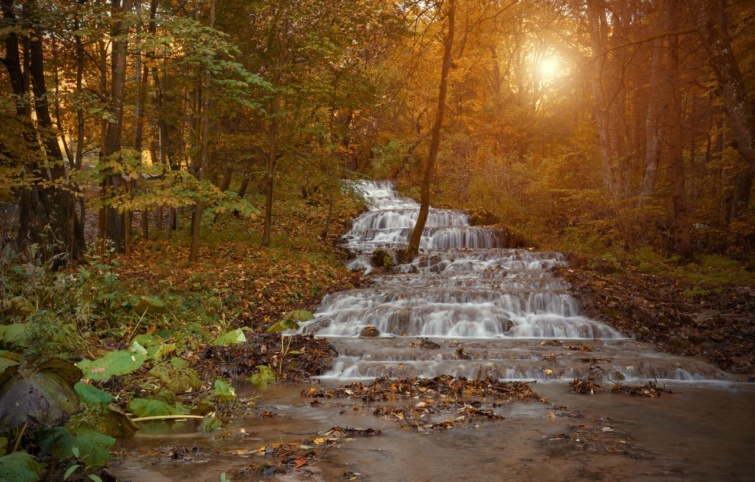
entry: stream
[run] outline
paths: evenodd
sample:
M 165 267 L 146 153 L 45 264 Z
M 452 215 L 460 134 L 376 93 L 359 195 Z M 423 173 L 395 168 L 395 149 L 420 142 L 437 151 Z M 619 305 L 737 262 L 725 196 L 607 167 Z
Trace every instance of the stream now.
M 299 394 L 309 386 L 272 385 L 261 391 L 239 386 L 239 394 L 256 394 L 258 407 L 276 415 L 268 418 L 238 415 L 227 428 L 213 434 L 199 434 L 191 427 L 175 423 L 171 433 L 141 434 L 120 444 L 125 454 L 112 467 L 118 479 L 138 481 L 185 480 L 219 481 L 221 473 L 249 464 L 249 449 L 277 441 L 291 441 L 327 431 L 334 426 L 370 428 L 382 431 L 381 436 L 354 438 L 320 452 L 317 466 L 274 477 L 250 476 L 243 480 L 326 480 L 413 481 L 550 481 L 575 480 L 638 481 L 755 481 L 755 460 L 750 453 L 755 440 L 755 386 L 702 360 L 664 354 L 584 315 L 565 282 L 551 275 L 550 268 L 567 265 L 563 254 L 507 248 L 507 232 L 496 228 L 471 226 L 466 213 L 431 208 L 419 255 L 412 263 L 376 270 L 371 260 L 377 249 L 389 254 L 405 246 L 420 207 L 415 201 L 398 195 L 390 182 L 361 181 L 352 186 L 363 195 L 370 209 L 357 218 L 344 241 L 354 255 L 348 267 L 369 272 L 370 287 L 331 294 L 323 299 L 314 320 L 302 326 L 300 332 L 327 338 L 339 353 L 332 370 L 312 382 L 316 387 L 331 387 L 383 377 L 391 378 L 448 376 L 531 382 L 542 402 L 503 404 L 494 410 L 506 419 L 442 431 L 411 431 L 362 407 L 353 400 L 339 399 L 316 405 Z M 579 395 L 569 386 L 573 379 L 588 379 L 607 388 L 616 383 L 632 386 L 650 382 L 673 392 L 650 398 L 610 393 Z M 195 450 L 179 460 L 144 456 L 178 445 Z

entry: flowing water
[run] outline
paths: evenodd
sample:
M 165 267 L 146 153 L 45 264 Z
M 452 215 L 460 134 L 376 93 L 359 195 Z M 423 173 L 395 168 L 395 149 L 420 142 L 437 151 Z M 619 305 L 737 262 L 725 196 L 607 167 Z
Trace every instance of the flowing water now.
M 701 360 L 664 354 L 584 315 L 565 282 L 554 277 L 548 269 L 567 264 L 562 254 L 507 248 L 507 233 L 494 228 L 470 226 L 467 215 L 458 211 L 431 209 L 421 243 L 421 254 L 412 263 L 373 273 L 370 287 L 332 294 L 324 298 L 314 320 L 300 331 L 328 338 L 339 353 L 332 370 L 316 382 L 325 386 L 378 377 L 431 377 L 443 375 L 534 381 L 534 390 L 553 404 L 515 404 L 498 410 L 507 420 L 424 435 L 401 429 L 392 422 L 357 410 L 346 402 L 314 407 L 298 396 L 301 388 L 275 386 L 261 394 L 260 405 L 287 416 L 267 421 L 238 419 L 218 436 L 181 435 L 226 454 L 278 439 L 290 440 L 341 426 L 383 429 L 382 436 L 347 443 L 323 455 L 316 473 L 298 480 L 343 480 L 343 473 L 360 473 L 358 480 L 383 481 L 548 481 L 575 480 L 680 481 L 755 480 L 755 462 L 750 452 L 755 440 L 755 388 Z M 362 182 L 353 184 L 369 204 L 369 210 L 356 219 L 345 239 L 354 256 L 349 267 L 372 271 L 371 257 L 378 248 L 389 252 L 405 246 L 418 214 L 418 203 L 397 194 L 390 182 Z M 125 457 L 115 473 L 133 480 L 219 480 L 219 472 L 244 463 L 233 457 L 215 455 L 199 471 L 196 464 L 146 467 L 136 458 Z M 590 451 L 564 452 L 556 434 L 593 424 L 621 434 L 637 449 L 631 456 Z M 575 395 L 567 383 L 576 378 L 588 378 L 604 385 L 619 381 L 630 385 L 651 380 L 673 389 L 676 393 L 653 399 L 607 394 L 596 396 Z M 168 439 L 139 436 L 133 444 L 143 447 L 166 445 Z M 366 328 L 375 336 L 361 336 Z

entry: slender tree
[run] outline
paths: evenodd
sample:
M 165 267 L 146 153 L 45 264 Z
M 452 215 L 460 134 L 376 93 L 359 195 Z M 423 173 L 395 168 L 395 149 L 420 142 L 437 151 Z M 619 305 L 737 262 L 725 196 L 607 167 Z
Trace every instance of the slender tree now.
M 448 0 L 444 14 L 446 31 L 443 40 L 443 55 L 435 118 L 431 132 L 431 137 L 429 153 L 424 166 L 421 187 L 420 209 L 416 223 L 412 232 L 406 252 L 408 257 L 413 257 L 418 253 L 421 237 L 429 214 L 430 194 L 433 173 L 439 150 L 448 89 L 448 78 L 451 67 L 455 26 L 456 0 Z

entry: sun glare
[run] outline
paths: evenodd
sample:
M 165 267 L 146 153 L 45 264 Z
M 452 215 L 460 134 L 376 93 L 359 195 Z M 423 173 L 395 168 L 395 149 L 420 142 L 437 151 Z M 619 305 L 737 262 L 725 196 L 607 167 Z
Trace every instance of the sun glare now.
M 547 55 L 542 57 L 538 63 L 537 69 L 542 81 L 548 82 L 560 76 L 561 72 L 561 63 L 559 58 L 554 55 Z

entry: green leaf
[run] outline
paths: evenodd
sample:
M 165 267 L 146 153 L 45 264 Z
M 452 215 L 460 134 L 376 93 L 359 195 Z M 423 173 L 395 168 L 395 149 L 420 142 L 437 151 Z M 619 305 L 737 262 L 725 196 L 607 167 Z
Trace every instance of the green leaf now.
M 222 420 L 218 417 L 216 412 L 212 412 L 203 418 L 199 428 L 200 432 L 208 432 L 216 430 L 222 428 Z
M 17 353 L 3 350 L 0 350 L 0 374 L 8 367 L 18 365 L 22 358 L 22 355 Z
M 24 451 L 18 451 L 4 456 L 0 458 L 0 481 L 17 482 L 35 482 L 42 477 L 45 472 L 44 466 L 37 461 L 33 456 Z
M 134 340 L 131 345 L 129 349 L 132 353 L 137 353 L 141 354 L 148 355 L 148 353 L 146 349 L 140 344 L 135 340 Z
M 275 382 L 277 378 L 274 370 L 266 365 L 257 365 L 258 373 L 253 375 L 249 377 L 249 381 L 254 384 L 266 385 L 267 383 L 271 383 Z
M 66 471 L 63 478 L 64 481 L 68 479 L 80 466 L 79 464 L 72 464 Z
M 76 364 L 84 373 L 84 378 L 92 380 L 101 381 L 108 380 L 111 376 L 128 374 L 140 368 L 147 358 L 147 354 L 134 353 L 130 351 L 116 350 L 109 353 L 105 356 L 96 360 L 84 360 Z
M 108 405 L 113 399 L 112 395 L 89 384 L 81 382 L 77 382 L 74 386 L 74 389 L 78 395 L 82 403 L 89 405 L 101 404 L 102 405 Z
M 65 422 L 78 408 L 79 399 L 72 385 L 81 378 L 81 371 L 71 364 L 62 360 L 54 359 L 36 369 L 21 369 L 17 366 L 6 368 L 0 379 L 0 431 L 15 428 L 30 422 L 43 425 L 54 425 Z
M 136 398 L 129 403 L 129 408 L 138 418 L 169 415 L 182 415 L 186 413 L 178 408 L 170 405 L 160 400 L 156 400 Z
M 311 312 L 304 310 L 294 310 L 289 312 L 283 317 L 283 321 L 287 320 L 291 320 L 299 322 L 307 321 L 311 320 L 315 318 Z
M 217 397 L 219 401 L 224 402 L 233 400 L 236 396 L 235 390 L 231 384 L 221 379 L 216 379 L 214 385 L 214 392 Z
M 299 328 L 299 322 L 306 321 L 314 319 L 314 315 L 310 312 L 305 310 L 294 310 L 289 312 L 278 322 L 274 324 L 267 329 L 267 332 L 280 332 L 290 330 L 295 330 Z
M 212 343 L 215 345 L 225 346 L 234 344 L 245 343 L 246 339 L 242 329 L 240 328 L 229 332 L 222 335 Z
M 172 363 L 170 364 L 161 364 L 154 367 L 150 370 L 149 374 L 160 379 L 163 385 L 171 391 L 175 393 L 185 392 L 199 389 L 202 383 L 196 371 L 186 366 L 178 367 Z M 174 358 L 174 360 L 183 360 Z
M 7 348 L 14 346 L 24 346 L 24 342 L 25 334 L 30 327 L 29 323 L 15 323 L 17 324 L 5 325 L 0 325 L 0 345 L 1 345 Z
M 43 450 L 62 460 L 75 457 L 90 466 L 100 466 L 105 464 L 110 457 L 109 449 L 114 445 L 115 439 L 87 426 L 80 426 L 73 429 L 69 429 L 65 427 L 51 427 L 42 431 L 39 442 Z

